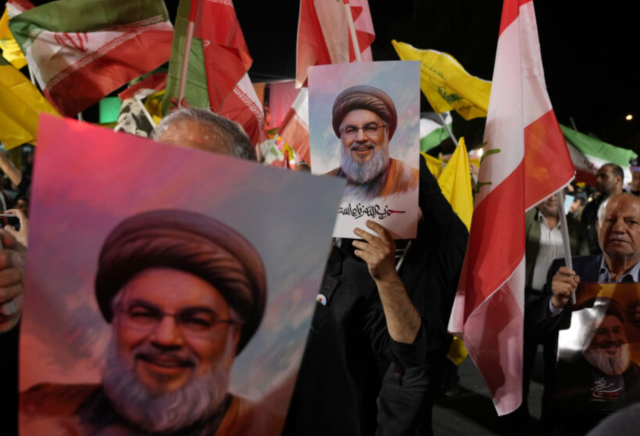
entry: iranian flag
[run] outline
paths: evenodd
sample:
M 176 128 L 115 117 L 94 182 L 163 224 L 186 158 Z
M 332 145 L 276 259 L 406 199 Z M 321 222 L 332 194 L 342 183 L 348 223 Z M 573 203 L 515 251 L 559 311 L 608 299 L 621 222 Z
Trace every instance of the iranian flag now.
M 481 372 L 488 387 L 499 415 L 507 414 L 518 408 L 522 400 L 522 370 L 525 262 L 525 211 L 569 183 L 574 174 L 573 165 L 546 90 L 533 4 L 531 0 L 504 0 L 502 17 L 485 136 L 486 143 L 480 173 L 469 242 L 449 327 L 450 332 L 463 339 L 471 357 Z
M 178 96 L 187 31 L 190 20 L 194 27 L 186 81 L 185 96 L 190 106 L 210 109 L 215 112 L 242 125 L 254 145 L 265 140 L 263 108 L 247 73 L 252 63 L 252 59 L 250 55 L 231 0 L 180 0 L 176 22 L 176 35 L 173 44 L 163 111 L 168 112 L 170 99 Z
M 371 45 L 375 39 L 375 34 L 367 0 L 301 0 L 298 30 L 296 87 L 306 86 L 308 68 L 317 65 L 344 63 L 352 62 L 356 60 L 353 44 L 351 40 L 347 14 L 345 4 L 349 8 L 354 24 L 362 61 L 372 61 Z
M 597 170 L 606 163 L 613 163 L 622 167 L 624 174 L 624 183 L 630 183 L 632 175 L 629 166 L 630 160 L 638 156 L 631 150 L 620 148 L 579 132 L 568 127 L 561 125 L 562 130 L 568 146 L 576 171 L 576 180 L 584 182 L 595 187 Z
M 308 87 L 302 87 L 299 93 L 278 131 L 278 135 L 283 139 L 284 143 L 289 145 L 296 153 L 299 158 L 309 165 L 311 164 L 310 159 L 310 150 L 309 145 L 310 141 L 309 132 L 309 110 Z
M 114 2 L 110 0 L 58 0 L 24 12 L 9 21 L 10 28 L 25 54 L 29 65 L 46 97 L 64 115 L 73 116 L 95 103 L 111 92 L 130 81 L 158 67 L 169 60 L 173 28 L 169 20 L 162 0 L 131 0 Z

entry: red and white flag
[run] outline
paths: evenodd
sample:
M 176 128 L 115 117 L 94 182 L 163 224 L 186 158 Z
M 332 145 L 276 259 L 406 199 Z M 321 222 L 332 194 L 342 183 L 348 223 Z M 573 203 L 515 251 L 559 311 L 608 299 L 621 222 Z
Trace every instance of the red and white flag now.
M 263 130 L 264 115 L 262 106 L 247 73 L 253 62 L 250 55 L 231 0 L 206 1 L 202 0 L 191 0 L 196 2 L 196 8 L 192 17 L 194 21 L 194 36 L 202 39 L 209 101 L 211 110 L 242 125 L 254 144 L 258 143 L 267 138 Z
M 308 87 L 300 88 L 298 96 L 291 107 L 281 126 L 278 131 L 278 135 L 283 139 L 284 143 L 289 145 L 296 153 L 299 158 L 309 165 L 311 164 L 310 159 L 310 150 L 309 145 L 310 141 L 309 132 L 309 110 Z
M 301 0 L 298 31 L 297 52 L 297 64 L 296 87 L 304 87 L 307 80 L 307 71 L 310 66 L 352 62 L 356 60 L 355 53 L 351 39 L 347 16 L 344 4 L 349 4 L 354 23 L 362 60 L 372 62 L 371 45 L 375 39 L 375 34 L 367 0 L 330 0 Z
M 518 408 L 522 400 L 522 367 L 525 265 L 525 211 L 567 184 L 574 176 L 574 168 L 546 90 L 533 4 L 532 0 L 504 0 L 502 18 L 485 136 L 484 159 L 481 166 L 469 242 L 449 327 L 450 332 L 463 339 L 470 355 L 481 372 L 493 396 L 494 403 L 499 415 L 507 414 Z
M 133 2 L 115 2 L 108 0 L 70 0 L 64 2 L 54 1 L 23 12 L 9 21 L 10 29 L 19 44 L 40 87 L 51 103 L 64 115 L 73 116 L 95 103 L 111 92 L 130 81 L 158 67 L 169 60 L 173 30 L 163 0 L 137 0 Z

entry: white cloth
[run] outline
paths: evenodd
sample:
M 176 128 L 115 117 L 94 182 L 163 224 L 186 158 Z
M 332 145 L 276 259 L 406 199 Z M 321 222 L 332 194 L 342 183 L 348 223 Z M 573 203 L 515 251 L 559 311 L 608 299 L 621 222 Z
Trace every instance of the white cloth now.
M 532 282 L 531 286 L 533 290 L 542 291 L 547 280 L 547 274 L 553 260 L 564 257 L 564 249 L 562 241 L 561 228 L 560 222 L 551 230 L 545 218 L 540 212 L 536 212 L 536 219 L 540 221 L 541 225 L 541 229 L 539 245 L 539 251 L 534 268 Z

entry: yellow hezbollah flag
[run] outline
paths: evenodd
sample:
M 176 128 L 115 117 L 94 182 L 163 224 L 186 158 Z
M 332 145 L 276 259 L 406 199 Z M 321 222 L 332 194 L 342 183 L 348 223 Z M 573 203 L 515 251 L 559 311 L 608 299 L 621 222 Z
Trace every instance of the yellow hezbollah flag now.
M 459 143 L 448 163 L 438 178 L 438 182 L 443 194 L 468 229 L 470 228 L 473 210 L 473 200 L 470 171 L 467 150 L 465 145 L 464 138 L 460 138 Z M 462 340 L 454 336 L 448 355 L 448 358 L 455 364 L 459 366 L 468 355 L 467 351 Z
M 427 154 L 423 152 L 420 152 L 426 162 L 427 167 L 433 176 L 437 179 L 441 174 L 443 170 L 443 161 Z
M 4 13 L 0 19 L 0 49 L 2 49 L 2 56 L 14 66 L 19 69 L 27 65 L 27 62 L 20 48 L 8 26 L 9 16 L 7 7 L 4 12 Z
M 421 88 L 435 112 L 440 113 L 455 110 L 466 120 L 487 116 L 491 87 L 491 82 L 470 75 L 455 58 L 448 54 L 432 50 L 425 50 L 417 49 L 408 44 L 394 41 L 392 42 L 401 60 L 421 61 Z
M 469 230 L 470 228 L 473 210 L 473 200 L 470 170 L 466 146 L 465 147 L 464 138 L 460 138 L 459 143 L 448 163 L 437 180 L 444 196 L 451 205 L 454 211 L 460 218 Z
M 36 136 L 38 117 L 42 112 L 58 115 L 56 111 L 35 86 L 18 70 L 0 55 L 0 141 L 7 150 L 26 143 L 33 143 Z

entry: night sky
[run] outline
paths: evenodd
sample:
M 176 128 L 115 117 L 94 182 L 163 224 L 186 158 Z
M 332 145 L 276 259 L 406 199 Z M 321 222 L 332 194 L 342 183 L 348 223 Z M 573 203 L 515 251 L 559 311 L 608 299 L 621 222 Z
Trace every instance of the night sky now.
M 535 0 L 540 43 L 549 95 L 560 123 L 571 126 L 571 116 L 580 132 L 590 134 L 615 145 L 640 151 L 640 88 L 635 67 L 640 40 L 637 21 L 632 2 L 584 2 L 549 0 Z M 398 60 L 390 42 L 393 38 L 419 48 L 440 50 L 453 55 L 469 73 L 487 80 L 492 78 L 502 6 L 502 1 L 474 0 L 368 0 L 377 37 L 373 47 L 373 60 Z M 258 0 L 233 0 L 254 63 L 250 73 L 254 82 L 291 78 L 295 76 L 296 41 L 299 0 L 262 1 Z M 467 122 L 456 116 L 453 129 L 457 135 L 481 137 L 485 119 Z M 174 18 L 178 0 L 165 0 L 170 15 Z M 422 97 L 422 111 L 432 110 Z M 627 113 L 635 116 L 633 121 L 624 120 Z M 47 0 L 32 0 L 34 4 L 44 4 Z

